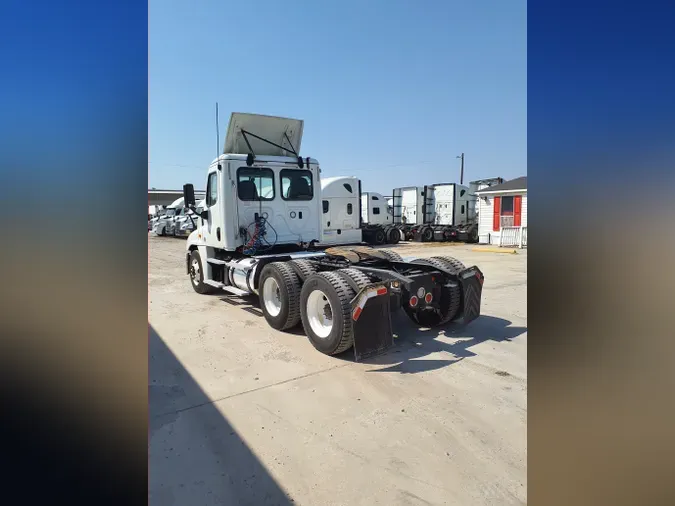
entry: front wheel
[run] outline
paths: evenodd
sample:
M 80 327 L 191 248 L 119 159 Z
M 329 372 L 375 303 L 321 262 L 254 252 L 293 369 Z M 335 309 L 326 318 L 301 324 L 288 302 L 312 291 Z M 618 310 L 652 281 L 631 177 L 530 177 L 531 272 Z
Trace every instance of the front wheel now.
M 189 274 L 192 286 L 195 291 L 200 294 L 206 294 L 212 292 L 212 287 L 204 283 L 204 273 L 200 256 L 198 251 L 195 249 L 190 253 L 189 262 Z

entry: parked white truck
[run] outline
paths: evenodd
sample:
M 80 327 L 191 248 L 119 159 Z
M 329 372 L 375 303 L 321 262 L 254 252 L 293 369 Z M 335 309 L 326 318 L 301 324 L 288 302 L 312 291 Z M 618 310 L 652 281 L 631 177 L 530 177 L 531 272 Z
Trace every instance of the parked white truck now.
M 191 233 L 186 244 L 186 272 L 195 291 L 201 294 L 216 289 L 238 296 L 257 295 L 266 321 L 275 329 L 289 329 L 301 323 L 310 341 L 317 350 L 332 355 L 353 347 L 356 360 L 383 351 L 394 344 L 390 312 L 400 306 L 415 323 L 426 327 L 440 325 L 458 318 L 468 322 L 479 316 L 483 276 L 477 267 L 467 268 L 456 259 L 445 257 L 404 261 L 395 252 L 364 247 L 340 247 L 317 251 L 312 246 L 321 240 L 322 200 L 318 160 L 299 157 L 304 121 L 275 117 L 236 113 L 231 116 L 223 152 L 207 169 L 206 209 L 199 214 L 205 224 Z M 186 206 L 195 210 L 194 186 L 186 183 L 184 193 Z
M 159 216 L 153 225 L 153 231 L 155 234 L 160 236 L 175 235 L 176 225 L 181 223 L 185 217 L 186 210 L 184 204 L 184 198 L 182 197 L 175 201 L 165 209 L 163 214 Z
M 321 245 L 353 244 L 367 243 L 379 245 L 387 243 L 392 244 L 398 243 L 400 239 L 400 232 L 393 225 L 393 217 L 387 213 L 383 197 L 375 192 L 361 193 L 361 181 L 353 176 L 339 176 L 321 179 L 322 211 L 322 232 Z
M 393 196 L 394 222 L 399 228 L 407 239 L 422 241 L 450 241 L 457 240 L 460 235 L 469 242 L 477 242 L 478 238 L 477 222 L 475 212 L 475 198 L 472 194 L 469 187 L 452 183 L 440 183 L 419 187 L 405 187 L 393 189 Z

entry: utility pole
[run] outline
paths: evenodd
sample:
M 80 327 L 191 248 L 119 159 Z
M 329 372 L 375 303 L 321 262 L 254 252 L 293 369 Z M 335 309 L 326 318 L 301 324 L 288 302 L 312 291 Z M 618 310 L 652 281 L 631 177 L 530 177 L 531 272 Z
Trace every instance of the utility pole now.
M 462 153 L 461 156 L 459 156 L 455 157 L 461 159 L 460 179 L 460 182 L 461 186 L 463 184 L 464 166 L 464 153 Z

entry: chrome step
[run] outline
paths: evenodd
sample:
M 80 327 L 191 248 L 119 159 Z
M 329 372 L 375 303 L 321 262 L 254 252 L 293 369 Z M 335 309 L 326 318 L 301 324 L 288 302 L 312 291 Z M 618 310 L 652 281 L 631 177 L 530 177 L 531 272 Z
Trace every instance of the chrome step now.
M 228 263 L 225 261 L 220 259 L 214 258 L 207 258 L 207 262 L 211 264 L 218 265 L 225 265 Z
M 204 283 L 211 286 L 222 289 L 222 290 L 234 295 L 239 296 L 244 296 L 251 295 L 250 292 L 241 289 L 230 285 L 226 285 L 220 282 L 208 279 L 205 279 Z
M 223 287 L 223 290 L 237 296 L 244 296 L 251 295 L 250 292 L 241 289 L 230 285 L 228 285 Z

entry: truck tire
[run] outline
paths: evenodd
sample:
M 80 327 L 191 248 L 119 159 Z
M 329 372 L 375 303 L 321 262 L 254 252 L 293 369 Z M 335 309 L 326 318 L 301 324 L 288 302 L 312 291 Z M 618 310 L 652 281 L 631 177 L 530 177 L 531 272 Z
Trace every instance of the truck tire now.
M 310 276 L 303 284 L 300 297 L 301 318 L 305 332 L 313 346 L 319 351 L 328 355 L 334 355 L 349 349 L 353 344 L 353 322 L 351 314 L 351 301 L 356 293 L 350 285 L 342 276 L 335 272 L 322 272 Z
M 161 238 L 162 237 L 166 236 L 166 228 L 164 227 L 162 227 L 160 233 L 158 234 Z
M 317 273 L 317 268 L 312 262 L 308 260 L 301 259 L 299 260 L 293 260 L 289 262 L 295 269 L 297 274 L 304 280 L 313 274 Z
M 300 320 L 300 298 L 301 282 L 294 270 L 285 262 L 274 262 L 265 265 L 260 275 L 259 284 L 259 296 L 260 306 L 264 316 L 269 325 L 278 330 L 290 329 L 298 324 Z
M 356 292 L 360 291 L 364 287 L 371 283 L 371 281 L 366 274 L 359 270 L 354 268 L 346 268 L 344 269 L 340 269 L 336 271 L 339 275 L 343 276 Z
M 479 241 L 478 228 L 477 226 L 473 226 L 469 234 L 469 240 L 468 242 L 472 243 L 476 243 Z
M 436 259 L 440 261 L 445 262 L 457 272 L 463 271 L 466 267 L 462 262 L 457 259 L 453 257 L 445 256 L 436 256 L 430 258 Z
M 386 241 L 386 235 L 383 229 L 379 228 L 375 231 L 374 236 L 374 244 L 379 245 L 384 244 Z
M 440 310 L 433 310 L 417 308 L 412 308 L 407 304 L 402 304 L 407 315 L 415 322 L 424 327 L 432 327 L 445 324 L 452 320 L 457 315 L 461 302 L 461 290 L 459 286 L 453 288 L 441 286 L 441 297 L 439 302 Z M 431 257 L 433 258 L 422 259 L 419 261 L 438 268 L 451 270 L 455 270 L 449 262 L 440 257 Z M 409 300 L 405 296 L 403 300 Z
M 432 228 L 430 227 L 426 227 L 422 229 L 421 234 L 421 238 L 422 242 L 430 242 L 434 240 L 434 232 Z
M 207 294 L 213 292 L 213 287 L 204 283 L 204 272 L 199 252 L 195 249 L 190 254 L 188 271 L 193 289 L 200 294 Z
M 399 230 L 395 227 L 391 226 L 393 227 L 389 227 L 389 229 L 387 232 L 387 243 L 392 244 L 397 244 L 400 240 L 400 234 Z
M 403 260 L 401 256 L 396 252 L 391 250 L 385 249 L 379 249 L 378 251 L 383 255 L 390 261 L 395 262 L 402 262 Z

